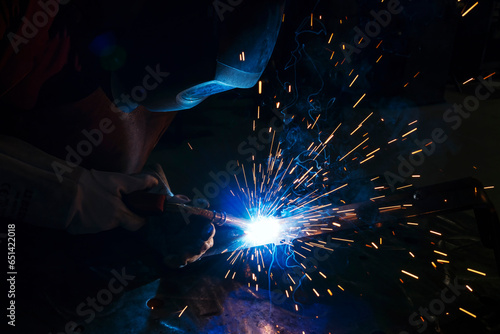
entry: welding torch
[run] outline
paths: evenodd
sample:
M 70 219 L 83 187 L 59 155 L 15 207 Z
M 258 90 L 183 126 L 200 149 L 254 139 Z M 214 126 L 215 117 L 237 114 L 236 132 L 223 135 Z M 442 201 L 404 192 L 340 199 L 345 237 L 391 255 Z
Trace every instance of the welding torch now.
M 413 218 L 431 214 L 435 215 L 446 213 L 474 209 L 479 235 L 484 246 L 494 249 L 497 265 L 500 272 L 500 220 L 493 204 L 489 199 L 482 184 L 478 180 L 471 178 L 466 178 L 397 193 L 374 200 L 358 203 L 354 203 L 336 208 L 336 219 L 324 221 L 327 228 L 312 230 L 309 227 L 294 234 L 293 239 L 308 238 L 313 238 L 319 235 L 334 233 L 355 226 L 359 228 L 364 225 L 371 226 L 373 221 L 381 222 L 396 221 L 403 218 Z M 148 215 L 162 214 L 166 211 L 184 212 L 195 215 L 205 217 L 218 226 L 226 225 L 235 227 L 243 231 L 247 230 L 249 221 L 226 214 L 226 213 L 179 204 L 165 204 L 167 196 L 139 192 L 124 196 L 124 200 L 131 210 L 139 214 Z M 210 250 L 215 254 L 238 249 L 243 243 L 233 243 L 229 245 L 223 245 L 221 250 Z M 342 222 L 357 221 L 355 225 L 349 224 L 341 225 L 336 222 Z
M 146 216 L 158 216 L 167 212 L 176 213 L 181 213 L 184 217 L 188 217 L 192 215 L 206 218 L 208 220 L 215 225 L 220 227 L 224 225 L 238 228 L 244 231 L 246 224 L 245 219 L 235 217 L 223 211 L 219 211 L 196 207 L 184 204 L 172 203 L 168 203 L 166 195 L 160 194 L 156 194 L 143 191 L 137 191 L 123 196 L 123 201 L 131 211 L 139 215 Z

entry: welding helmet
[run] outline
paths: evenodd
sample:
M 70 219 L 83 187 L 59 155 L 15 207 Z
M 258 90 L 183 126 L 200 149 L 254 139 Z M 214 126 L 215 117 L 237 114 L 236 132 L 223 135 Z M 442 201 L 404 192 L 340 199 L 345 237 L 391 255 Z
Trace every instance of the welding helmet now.
M 224 0 L 194 1 L 145 1 L 138 17 L 128 24 L 129 28 L 122 31 L 118 38 L 126 53 L 124 65 L 112 72 L 112 95 L 118 101 L 123 94 L 132 95 L 132 101 L 153 111 L 170 111 L 188 109 L 197 105 L 209 96 L 236 88 L 250 88 L 257 83 L 269 60 L 276 42 L 282 18 L 285 0 Z

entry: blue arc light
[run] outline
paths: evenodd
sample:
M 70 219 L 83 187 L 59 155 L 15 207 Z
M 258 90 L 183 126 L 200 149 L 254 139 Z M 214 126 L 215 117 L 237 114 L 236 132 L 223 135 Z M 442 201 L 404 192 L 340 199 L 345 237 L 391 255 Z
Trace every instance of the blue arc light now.
M 248 228 L 245 232 L 246 234 L 245 239 L 247 243 L 253 246 L 262 245 L 272 243 L 279 243 L 282 234 L 282 230 L 281 225 L 278 219 L 273 217 L 258 217 L 253 219 L 251 224 L 249 224 Z

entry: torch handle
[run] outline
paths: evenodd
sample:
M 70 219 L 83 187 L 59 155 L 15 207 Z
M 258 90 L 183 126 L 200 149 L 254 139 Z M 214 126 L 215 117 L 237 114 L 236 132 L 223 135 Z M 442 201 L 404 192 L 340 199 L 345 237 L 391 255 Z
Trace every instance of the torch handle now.
M 183 204 L 173 203 L 167 203 L 164 207 L 164 211 L 169 212 L 174 212 L 179 213 L 179 212 L 188 216 L 193 215 L 200 216 L 205 218 L 219 225 L 220 221 L 218 221 L 217 212 L 210 210 L 191 206 Z
M 226 213 L 222 211 L 218 211 L 200 208 L 182 204 L 170 203 L 165 204 L 165 211 L 176 212 L 180 212 L 187 215 L 192 215 L 201 216 L 206 218 L 210 220 L 214 225 L 219 226 L 225 225 L 245 230 L 248 224 L 247 220 L 235 217 Z
M 158 216 L 163 214 L 166 201 L 166 195 L 150 193 L 145 191 L 137 191 L 122 196 L 123 201 L 130 210 L 135 213 L 142 216 Z
M 129 209 L 135 213 L 144 216 L 157 216 L 161 215 L 165 212 L 169 212 L 182 213 L 188 216 L 193 215 L 204 217 L 216 225 L 221 226 L 225 224 L 244 229 L 245 224 L 243 220 L 226 214 L 225 212 L 206 209 L 191 206 L 183 204 L 173 203 L 166 203 L 166 195 L 156 194 L 143 191 L 137 191 L 129 194 L 123 195 L 122 199 Z

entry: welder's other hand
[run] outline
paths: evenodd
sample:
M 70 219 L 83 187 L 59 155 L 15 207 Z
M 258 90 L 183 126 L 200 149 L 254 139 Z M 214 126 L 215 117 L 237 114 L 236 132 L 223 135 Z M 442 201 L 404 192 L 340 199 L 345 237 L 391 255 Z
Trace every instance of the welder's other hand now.
M 208 219 L 198 216 L 191 215 L 189 217 L 185 214 L 174 212 L 168 212 L 163 215 L 158 217 L 150 217 L 148 221 L 143 228 L 139 231 L 143 236 L 149 245 L 153 247 L 161 256 L 165 265 L 171 268 L 180 268 L 199 259 L 204 253 L 212 247 L 214 242 L 213 238 L 215 234 L 215 227 Z
M 95 233 L 112 229 L 120 226 L 133 232 L 143 226 L 145 222 L 145 218 L 135 214 L 129 210 L 123 202 L 122 195 L 141 190 L 146 190 L 158 185 L 158 180 L 154 177 L 150 175 L 129 175 L 118 173 L 82 169 L 82 173 L 78 179 L 77 191 L 71 216 L 67 231 L 73 234 L 78 234 Z

